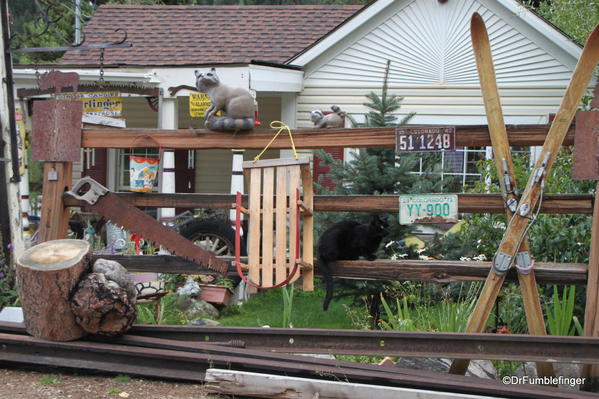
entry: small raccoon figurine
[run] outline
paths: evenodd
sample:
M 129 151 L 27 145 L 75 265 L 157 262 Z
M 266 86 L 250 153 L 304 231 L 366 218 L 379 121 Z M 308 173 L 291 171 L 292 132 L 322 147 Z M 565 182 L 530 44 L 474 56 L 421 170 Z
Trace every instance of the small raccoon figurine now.
M 362 224 L 353 220 L 344 220 L 334 224 L 322 233 L 317 244 L 317 260 L 319 269 L 325 279 L 326 293 L 323 305 L 323 310 L 327 310 L 330 302 L 333 297 L 334 286 L 330 267 L 330 263 L 338 260 L 356 260 L 361 256 L 371 261 L 376 259 L 375 251 L 376 252 L 384 236 L 388 235 L 388 223 L 386 219 L 374 215 L 369 223 Z
M 231 131 L 235 132 L 245 130 L 250 130 L 254 128 L 254 124 L 255 106 L 253 97 L 247 90 L 239 87 L 231 87 L 221 83 L 214 67 L 208 73 L 201 73 L 195 70 L 196 80 L 196 87 L 198 91 L 206 93 L 211 100 L 211 105 L 207 110 L 205 114 L 206 121 L 205 126 L 209 129 L 219 131 Z M 218 117 L 214 115 L 220 110 L 226 115 Z
M 344 122 L 345 112 L 341 111 L 340 107 L 333 105 L 331 108 L 333 112 L 326 115 L 319 109 L 311 111 L 310 116 L 311 120 L 314 124 L 315 128 L 344 128 Z

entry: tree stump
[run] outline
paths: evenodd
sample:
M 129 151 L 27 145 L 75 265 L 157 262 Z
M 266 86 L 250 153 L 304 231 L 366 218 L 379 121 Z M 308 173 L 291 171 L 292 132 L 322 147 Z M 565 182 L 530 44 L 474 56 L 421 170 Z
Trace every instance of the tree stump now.
M 125 287 L 121 287 L 118 283 L 107 278 L 106 274 L 93 272 L 87 275 L 82 279 L 72 297 L 71 304 L 78 323 L 87 333 L 108 336 L 113 336 L 124 334 L 131 326 L 136 319 L 135 296 L 131 298 Z
M 23 310 L 25 326 L 28 333 L 39 338 L 55 341 L 68 341 L 80 338 L 87 333 L 77 323 L 70 304 L 70 296 L 73 289 L 90 267 L 91 253 L 90 243 L 83 240 L 64 239 L 49 241 L 32 247 L 17 259 L 16 275 L 19 288 L 19 296 Z

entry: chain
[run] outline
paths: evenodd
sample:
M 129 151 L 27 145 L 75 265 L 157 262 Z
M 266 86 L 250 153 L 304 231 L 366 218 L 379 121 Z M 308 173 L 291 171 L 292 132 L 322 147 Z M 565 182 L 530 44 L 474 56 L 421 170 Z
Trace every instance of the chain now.
M 98 83 L 100 87 L 104 86 L 104 48 L 103 48 L 101 49 L 100 50 L 100 72 L 99 70 L 100 77 Z

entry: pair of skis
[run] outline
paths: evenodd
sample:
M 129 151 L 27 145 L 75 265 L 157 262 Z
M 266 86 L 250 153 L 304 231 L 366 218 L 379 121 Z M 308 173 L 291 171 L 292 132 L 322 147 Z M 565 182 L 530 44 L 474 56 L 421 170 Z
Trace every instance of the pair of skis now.
M 545 179 L 548 175 L 566 134 L 577 110 L 578 105 L 590 81 L 593 71 L 599 60 L 599 26 L 594 29 L 587 41 L 541 151 L 521 198 L 518 200 L 511 156 L 499 95 L 487 31 L 482 17 L 476 12 L 471 18 L 471 36 L 485 107 L 491 140 L 502 193 L 506 206 L 506 212 L 509 222 L 506 231 L 492 262 L 492 268 L 486 280 L 475 308 L 469 321 L 466 332 L 473 333 L 483 332 L 492 308 L 510 267 L 516 263 L 530 333 L 534 335 L 546 335 L 546 331 L 526 236 L 527 231 L 541 197 Z M 465 374 L 469 364 L 468 359 L 455 359 L 449 371 L 455 374 Z M 553 366 L 549 363 L 537 363 L 537 371 L 539 376 L 553 376 Z

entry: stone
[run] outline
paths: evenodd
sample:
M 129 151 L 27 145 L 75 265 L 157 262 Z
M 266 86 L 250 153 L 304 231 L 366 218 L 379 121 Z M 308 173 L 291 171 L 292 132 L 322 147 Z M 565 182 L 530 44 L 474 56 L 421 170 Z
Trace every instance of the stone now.
M 218 309 L 208 302 L 186 296 L 179 296 L 176 303 L 177 308 L 183 313 L 186 319 L 191 320 L 195 320 L 205 318 L 211 319 L 215 319 L 219 317 L 219 313 Z
M 137 289 L 126 268 L 119 263 L 115 261 L 99 258 L 94 264 L 92 270 L 95 273 L 103 273 L 107 280 L 115 282 L 120 287 L 124 289 L 127 294 L 131 304 L 135 304 L 137 296 Z
M 450 359 L 426 358 L 401 358 L 396 362 L 396 367 L 413 369 L 426 370 L 440 372 L 448 372 L 452 362 Z M 497 371 L 491 362 L 486 360 L 472 360 L 467 371 L 466 375 L 489 379 L 497 379 Z
M 553 363 L 554 371 L 556 377 L 561 377 L 576 378 L 581 376 L 581 365 L 573 363 Z M 533 362 L 526 362 L 517 369 L 514 373 L 514 375 L 520 377 L 527 376 L 532 378 L 538 376 L 535 363 Z M 558 387 L 573 390 L 580 390 L 580 384 L 559 384 Z
M 0 312 L 0 321 L 13 322 L 17 323 L 21 323 L 24 321 L 22 307 L 4 307 Z
M 190 325 L 205 326 L 213 327 L 211 326 L 220 326 L 220 323 L 217 321 L 209 319 L 200 319 L 198 320 L 191 320 L 187 323 Z

